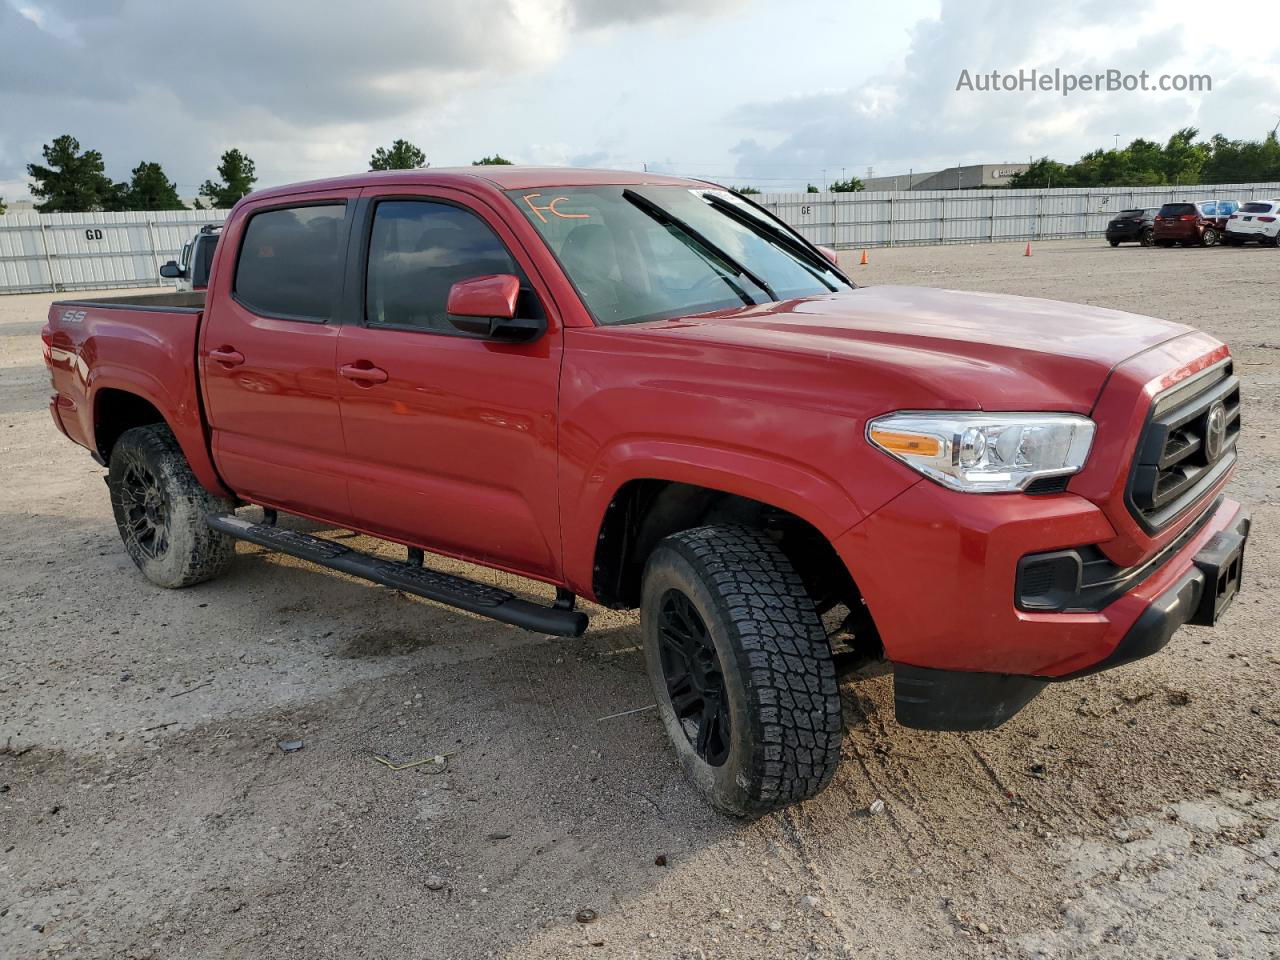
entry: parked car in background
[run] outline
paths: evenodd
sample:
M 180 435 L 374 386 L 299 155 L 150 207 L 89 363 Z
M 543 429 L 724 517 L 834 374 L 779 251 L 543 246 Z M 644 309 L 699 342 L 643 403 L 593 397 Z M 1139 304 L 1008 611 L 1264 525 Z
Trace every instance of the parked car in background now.
M 1233 200 L 1182 202 L 1165 203 L 1154 218 L 1153 229 L 1153 239 L 1156 246 L 1170 247 L 1180 243 L 1184 246 L 1199 245 L 1209 247 L 1217 245 L 1223 234 L 1230 216 L 1238 211 L 1239 203 Z
M 1105 232 L 1106 239 L 1114 248 L 1123 242 L 1136 242 L 1144 246 L 1152 246 L 1154 241 L 1154 219 L 1160 208 L 1137 208 L 1122 210 L 1109 223 Z
M 1223 242 L 1229 245 L 1241 245 L 1248 242 L 1255 241 L 1262 245 L 1273 246 L 1280 244 L 1280 199 L 1252 201 L 1243 204 L 1238 211 L 1230 216 L 1223 237 Z
M 183 246 L 179 261 L 169 261 L 160 268 L 160 275 L 164 278 L 177 280 L 177 289 L 181 292 L 207 289 L 215 249 L 223 224 L 205 224 L 191 241 Z

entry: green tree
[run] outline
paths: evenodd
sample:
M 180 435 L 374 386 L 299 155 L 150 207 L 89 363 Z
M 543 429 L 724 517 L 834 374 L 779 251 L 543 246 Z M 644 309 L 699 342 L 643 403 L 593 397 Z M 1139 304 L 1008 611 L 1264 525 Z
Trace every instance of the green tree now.
M 390 148 L 379 147 L 372 154 L 369 161 L 370 169 L 374 171 L 404 169 L 416 169 L 427 166 L 426 156 L 421 149 L 407 140 L 396 139 Z
M 32 195 L 37 200 L 36 209 L 41 212 L 84 212 L 115 208 L 120 198 L 120 185 L 115 184 L 105 175 L 102 155 L 96 150 L 81 151 L 79 141 L 70 135 L 63 135 L 43 147 L 42 152 L 46 165 L 31 163 L 27 165 L 28 174 L 35 182 L 31 188 Z
M 1167 183 L 1178 184 L 1194 184 L 1200 182 L 1201 171 L 1212 150 L 1207 144 L 1197 144 L 1193 142 L 1198 132 L 1197 128 L 1189 127 L 1178 131 L 1169 138 L 1164 150 L 1164 171 Z
M 4 201 L 3 197 L 0 197 L 0 215 L 4 215 L 7 209 L 7 207 Z
M 159 163 L 143 161 L 133 169 L 130 182 L 124 198 L 125 209 L 149 211 L 186 209 L 178 194 L 176 184 L 168 179 Z
M 493 156 L 486 156 L 479 160 L 471 162 L 473 166 L 494 165 L 512 165 L 512 161 L 506 159 L 496 152 Z
M 811 184 L 807 184 L 806 193 L 817 193 L 821 192 L 818 187 L 810 183 Z
M 748 185 L 743 186 L 731 186 L 730 190 L 739 194 L 746 195 L 756 195 L 760 194 L 760 190 Z
M 199 196 L 209 199 L 211 208 L 229 208 L 251 191 L 257 178 L 254 161 L 238 149 L 233 148 L 223 153 L 217 168 L 220 181 L 206 180 L 199 189 Z
M 834 181 L 828 187 L 829 192 L 843 193 L 846 192 L 859 192 L 864 190 L 864 185 L 863 181 L 856 177 L 850 177 L 847 179 Z
M 1066 187 L 1075 185 L 1073 170 L 1066 165 L 1043 156 L 1030 164 L 1027 170 L 1015 174 L 1009 178 L 1008 187 L 1013 188 L 1033 188 Z

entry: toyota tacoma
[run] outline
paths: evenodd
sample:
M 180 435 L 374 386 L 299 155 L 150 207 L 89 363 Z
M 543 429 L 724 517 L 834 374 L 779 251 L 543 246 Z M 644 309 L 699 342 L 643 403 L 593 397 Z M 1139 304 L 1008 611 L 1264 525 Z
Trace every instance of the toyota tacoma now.
M 992 729 L 1049 685 L 1156 653 L 1183 624 L 1213 625 L 1239 589 L 1249 517 L 1224 491 L 1236 462 L 1241 392 L 1227 347 L 1206 333 L 1159 319 L 1051 300 L 912 287 L 855 285 L 826 251 L 745 197 L 707 182 L 646 174 L 510 167 L 373 173 L 258 191 L 236 204 L 216 246 L 207 290 L 54 303 L 43 334 L 54 424 L 102 464 L 123 546 L 145 576 L 160 587 L 188 587 L 224 572 L 240 539 L 502 622 L 570 638 L 588 627 L 576 600 L 639 612 L 644 654 L 663 724 L 689 778 L 717 809 L 750 816 L 813 796 L 831 780 L 841 754 L 840 672 L 877 659 L 892 665 L 898 721 L 932 731 Z M 431 568 L 428 551 L 553 585 L 550 604 Z M 398 562 L 279 523 L 284 512 L 403 545 Z

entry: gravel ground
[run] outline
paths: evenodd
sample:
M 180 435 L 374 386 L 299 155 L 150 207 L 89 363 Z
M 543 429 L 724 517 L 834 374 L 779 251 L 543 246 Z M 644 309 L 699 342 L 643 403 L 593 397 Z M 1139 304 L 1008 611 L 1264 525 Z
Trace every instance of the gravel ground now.
M 1280 957 L 1280 748 L 1277 507 L 1280 252 L 1265 249 L 1159 250 L 1077 241 L 1038 244 L 1030 260 L 1014 245 L 876 249 L 854 275 L 865 283 L 909 283 L 1055 297 L 1153 314 L 1203 327 L 1232 343 L 1247 397 L 1243 460 L 1233 490 L 1255 513 L 1245 592 L 1215 631 L 1187 627 L 1161 655 L 1104 675 L 1053 687 L 1003 729 L 977 735 L 906 731 L 893 723 L 890 678 L 882 673 L 846 681 L 844 763 L 835 783 L 817 799 L 750 824 L 713 814 L 685 786 L 652 710 L 613 716 L 651 703 L 633 616 L 594 610 L 593 629 L 578 642 L 533 636 L 243 546 L 230 576 L 176 593 L 150 587 L 127 559 L 115 532 L 100 469 L 49 424 L 38 334 L 51 296 L 0 298 L 0 639 L 0 957 L 439 958 L 934 958 Z M 444 761 L 394 771 L 372 755 L 403 761 L 442 756 Z

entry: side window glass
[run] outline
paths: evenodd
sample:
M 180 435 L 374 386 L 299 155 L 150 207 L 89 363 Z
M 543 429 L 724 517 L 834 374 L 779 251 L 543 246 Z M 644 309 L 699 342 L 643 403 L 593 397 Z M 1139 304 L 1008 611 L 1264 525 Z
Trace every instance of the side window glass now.
M 325 322 L 334 316 L 340 290 L 344 257 L 343 243 L 346 209 L 344 204 L 324 204 L 271 210 L 253 215 L 245 230 L 235 277 L 235 294 L 238 301 L 253 312 L 265 315 Z
M 501 241 L 483 220 L 469 211 L 442 202 L 384 200 L 376 206 L 370 241 L 366 288 L 366 319 L 368 324 L 426 331 L 456 333 L 449 321 L 446 308 L 450 287 L 462 279 L 495 274 L 523 275 Z

